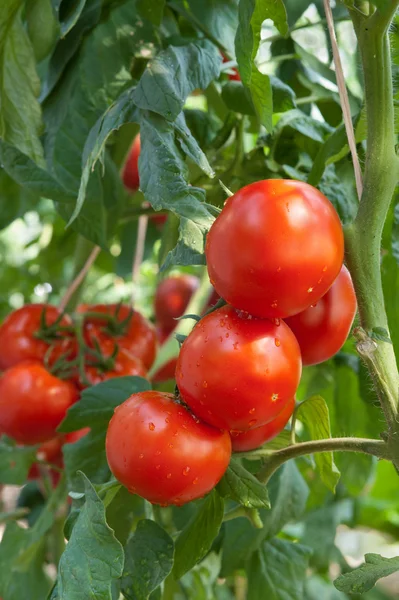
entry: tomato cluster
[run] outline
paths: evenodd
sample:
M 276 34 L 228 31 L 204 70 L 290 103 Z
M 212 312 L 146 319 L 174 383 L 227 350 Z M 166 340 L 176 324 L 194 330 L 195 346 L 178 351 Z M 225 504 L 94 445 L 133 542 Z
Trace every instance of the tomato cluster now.
M 117 409 L 110 423 L 107 436 L 107 457 L 112 472 L 127 488 L 140 494 L 152 502 L 163 504 L 181 504 L 204 495 L 220 480 L 228 465 L 231 450 L 248 451 L 261 445 L 282 431 L 293 413 L 297 388 L 301 377 L 302 365 L 316 364 L 333 356 L 345 342 L 356 312 L 356 297 L 348 270 L 343 264 L 344 245 L 342 227 L 337 214 L 327 198 L 309 185 L 297 181 L 269 180 L 249 185 L 230 197 L 207 236 L 206 253 L 208 272 L 215 291 L 229 303 L 209 313 L 200 320 L 183 344 L 177 361 L 176 376 L 179 398 L 158 392 L 145 392 L 134 395 Z M 155 307 L 161 341 L 169 335 L 175 324 L 174 319 L 182 314 L 196 285 L 189 277 L 166 279 L 158 288 Z
M 147 370 L 152 364 L 155 358 L 157 343 L 155 328 L 138 312 L 122 305 L 98 305 L 78 307 L 76 325 L 70 316 L 63 314 L 53 305 L 31 304 L 11 312 L 0 327 L 0 367 L 3 371 L 0 378 L 0 432 L 12 438 L 20 445 L 39 445 L 38 456 L 58 467 L 62 466 L 62 447 L 64 443 L 72 443 L 88 431 L 59 436 L 57 429 L 70 406 L 79 400 L 80 391 L 90 385 L 94 385 L 109 378 L 127 375 L 147 376 Z M 38 476 L 38 467 L 34 464 L 29 477 Z M 78 325 L 80 329 L 80 335 L 76 336 Z

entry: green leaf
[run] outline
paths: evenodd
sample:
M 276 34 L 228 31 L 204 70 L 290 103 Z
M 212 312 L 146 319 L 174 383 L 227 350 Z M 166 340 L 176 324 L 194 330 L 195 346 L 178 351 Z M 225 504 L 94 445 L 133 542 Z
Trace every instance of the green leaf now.
M 288 111 L 296 108 L 295 93 L 289 86 L 278 78 L 274 76 L 269 76 L 272 89 L 273 101 L 273 113 L 280 113 Z
M 0 130 L 0 137 L 9 144 L 14 146 L 38 164 L 43 164 L 43 149 L 39 137 L 41 133 L 42 125 L 41 110 L 37 98 L 40 88 L 40 84 L 36 69 L 33 49 L 21 18 L 21 12 L 23 4 L 22 0 L 3 0 L 0 15 L 0 103 L 1 107 Z
M 270 503 L 266 486 L 262 484 L 248 471 L 237 461 L 233 459 L 230 464 L 225 474 L 219 483 L 217 488 L 220 494 L 224 497 L 228 497 L 242 505 L 249 508 L 270 508 Z
M 170 536 L 154 521 L 144 519 L 139 522 L 133 535 L 129 540 L 125 548 L 126 555 L 121 587 L 124 597 L 128 600 L 147 600 L 152 592 L 161 584 L 171 571 L 173 566 L 174 545 Z
M 104 506 L 87 477 L 81 472 L 81 477 L 84 483 L 85 493 L 85 501 L 72 531 L 72 535 L 59 563 L 58 588 L 58 594 L 60 598 L 98 598 L 98 600 L 112 600 L 111 591 L 112 583 L 122 576 L 124 560 L 123 547 L 115 537 L 113 532 L 106 523 Z
M 378 580 L 387 576 L 399 570 L 399 557 L 390 558 L 386 558 L 374 553 L 365 554 L 365 563 L 351 572 L 339 576 L 334 582 L 335 587 L 340 591 L 353 594 L 362 594 L 372 589 Z
M 309 490 L 294 461 L 288 461 L 272 477 L 267 487 L 270 499 L 271 509 L 258 509 L 263 525 L 263 529 L 255 529 L 247 519 L 243 518 L 233 520 L 226 523 L 223 541 L 223 548 L 221 576 L 226 577 L 237 569 L 244 568 L 249 557 L 261 544 L 265 540 L 274 537 L 287 523 L 298 520 L 303 514 L 309 494 Z
M 141 497 L 132 494 L 123 486 L 109 489 L 105 496 L 101 495 L 103 502 L 106 507 L 106 519 L 109 526 L 114 530 L 115 536 L 123 545 L 125 545 L 133 528 L 137 522 L 145 517 L 145 502 Z M 100 494 L 99 490 L 96 492 Z
M 399 267 L 399 202 L 394 209 L 393 221 L 392 234 L 392 253 Z
M 150 390 L 150 385 L 148 381 L 139 377 L 127 376 L 108 380 L 83 390 L 80 401 L 71 407 L 58 429 L 61 432 L 68 432 L 77 430 L 87 426 L 92 427 L 97 425 L 102 426 L 106 426 L 113 414 L 115 408 L 133 394 L 142 391 Z
M 81 15 L 86 3 L 86 0 L 51 0 L 53 8 L 59 21 L 61 32 L 61 37 L 65 37 L 75 25 Z M 62 4 L 62 12 L 60 10 Z
M 161 52 L 150 62 L 132 96 L 134 103 L 141 109 L 153 111 L 171 121 L 175 120 L 181 111 L 189 94 L 197 88 L 206 89 L 211 81 L 219 76 L 222 58 L 218 51 L 217 47 L 207 40 L 203 40 L 183 46 L 176 47 L 172 46 Z
M 11 440 L 7 440 L 3 437 L 0 441 L 0 483 L 10 485 L 21 485 L 25 483 L 30 466 L 35 462 L 36 458 L 37 447 L 29 447 L 17 446 L 11 443 Z
M 304 585 L 308 563 L 311 552 L 310 548 L 284 540 L 275 538 L 262 544 L 261 548 L 253 554 L 249 562 L 248 573 L 248 600 L 257 600 L 262 597 L 278 600 L 304 600 Z
M 300 404 L 296 410 L 296 417 L 303 422 L 309 431 L 312 440 L 331 438 L 330 420 L 328 407 L 324 399 L 320 396 L 312 396 L 304 402 Z M 335 465 L 332 452 L 323 452 L 314 454 L 314 459 L 322 480 L 329 489 L 334 492 L 340 476 L 339 471 Z
M 39 62 L 45 58 L 49 54 L 53 47 L 59 30 L 57 21 L 55 17 L 51 2 L 50 0 L 31 0 L 27 3 L 26 12 L 27 28 L 29 37 L 33 47 L 36 60 Z
M 194 25 L 201 28 L 210 38 L 219 44 L 229 52 L 229 54 L 234 55 L 234 37 L 237 31 L 238 19 L 238 0 L 175 0 L 172 2 L 167 2 L 170 6 Z
M 207 554 L 220 529 L 223 520 L 224 508 L 224 502 L 220 495 L 214 490 L 210 493 L 206 499 L 201 505 L 196 513 L 179 535 L 175 544 L 175 560 L 173 570 L 175 578 L 179 579 Z
M 158 26 L 161 24 L 164 10 L 165 6 L 165 0 L 158 0 L 154 3 L 147 0 L 137 0 L 136 6 L 139 13 L 143 18 L 148 20 L 156 26 Z

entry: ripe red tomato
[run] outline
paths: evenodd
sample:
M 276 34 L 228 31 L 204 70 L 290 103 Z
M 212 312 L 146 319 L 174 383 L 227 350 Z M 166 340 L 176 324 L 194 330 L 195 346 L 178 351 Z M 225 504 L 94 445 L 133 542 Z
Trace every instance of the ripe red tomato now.
M 242 432 L 238 431 L 231 431 L 232 447 L 235 452 L 249 451 L 258 447 L 271 440 L 281 432 L 291 417 L 295 407 L 295 398 L 291 398 L 287 403 L 281 412 L 276 418 L 262 426 L 254 429 Z
M 106 440 L 107 459 L 112 473 L 130 492 L 138 494 L 153 503 L 180 505 L 201 497 L 212 489 L 222 477 L 228 466 L 231 454 L 231 441 L 228 432 L 222 432 L 198 420 L 183 407 L 175 402 L 171 394 L 152 391 L 147 391 L 133 395 L 116 409 L 109 425 Z
M 206 253 L 209 276 L 217 292 L 229 303 L 256 316 L 269 318 L 288 317 L 304 310 L 316 302 L 326 293 L 339 273 L 343 262 L 344 243 L 341 223 L 333 205 L 317 190 L 304 182 L 285 180 L 265 180 L 248 185 L 228 199 L 222 211 L 213 224 L 207 236 Z
M 58 340 L 50 335 L 48 340 L 40 339 L 36 336 L 40 329 L 44 311 L 45 322 L 48 326 L 54 324 L 59 318 L 61 314 L 57 307 L 51 305 L 41 304 L 28 304 L 14 311 L 8 315 L 0 327 L 0 369 L 6 369 L 15 365 L 25 360 L 34 360 L 43 361 L 47 351 L 51 344 L 55 349 L 57 344 L 62 342 L 62 337 Z M 65 314 L 59 324 L 63 326 L 71 325 L 71 319 Z
M 294 335 L 284 322 L 258 319 L 238 312 L 231 306 L 227 305 L 211 313 L 198 322 L 182 346 L 176 370 L 176 378 L 182 399 L 186 402 L 193 412 L 206 422 L 221 429 L 245 431 L 262 425 L 274 419 L 282 410 L 295 394 L 301 375 L 301 363 L 300 350 Z
M 138 166 L 138 161 L 140 153 L 141 148 L 140 135 L 138 134 L 134 139 L 131 147 L 125 164 L 123 168 L 122 175 L 122 179 L 125 187 L 132 191 L 136 191 L 139 187 L 140 184 Z
M 89 311 L 99 313 L 99 317 L 90 317 L 85 320 L 85 336 L 87 343 L 91 344 L 94 337 L 100 343 L 105 340 L 112 339 L 117 343 L 120 349 L 125 349 L 133 355 L 141 360 L 145 368 L 149 369 L 154 361 L 157 348 L 157 341 L 156 332 L 154 326 L 137 311 L 132 311 L 127 305 L 109 304 L 111 305 L 100 304 L 87 307 Z M 119 324 L 127 322 L 122 333 L 113 333 L 109 326 L 106 319 L 101 318 L 101 313 L 114 316 Z
M 357 310 L 357 304 L 355 292 L 350 274 L 347 268 L 343 266 L 340 273 L 327 293 L 313 305 L 302 312 L 287 319 L 286 322 L 297 338 L 301 351 L 303 365 L 312 365 L 320 363 L 329 359 L 340 350 L 347 338 Z
M 3 373 L 0 379 L 0 429 L 7 435 L 14 438 L 19 444 L 32 445 L 48 441 L 55 437 L 57 428 L 63 419 L 69 407 L 78 400 L 78 391 L 70 381 L 64 381 L 50 374 L 38 361 L 27 361 L 12 367 Z
M 157 324 L 164 332 L 169 333 L 176 327 L 177 323 L 176 319 L 183 315 L 192 295 L 198 287 L 199 282 L 196 277 L 189 275 L 170 276 L 161 281 L 158 286 L 156 291 L 154 305 Z
M 88 361 L 91 361 L 90 357 L 87 358 L 85 368 L 85 375 L 91 386 L 101 382 L 112 378 L 126 376 L 134 376 L 147 377 L 147 372 L 141 360 L 134 356 L 123 348 L 119 349 L 114 359 L 114 367 L 108 370 L 98 366 L 91 366 Z M 111 357 L 115 348 L 115 342 L 112 340 L 101 340 L 100 345 L 101 352 L 105 358 Z M 79 381 L 78 385 L 82 389 L 87 386 L 83 383 Z

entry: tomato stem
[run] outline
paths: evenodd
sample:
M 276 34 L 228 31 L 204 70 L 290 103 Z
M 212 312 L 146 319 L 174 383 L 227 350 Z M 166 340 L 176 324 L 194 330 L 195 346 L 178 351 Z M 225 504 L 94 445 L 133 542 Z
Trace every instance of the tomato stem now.
M 345 234 L 347 261 L 354 283 L 357 296 L 361 325 L 365 331 L 370 332 L 377 328 L 386 330 L 389 336 L 388 320 L 385 308 L 381 276 L 381 240 L 384 225 L 398 179 L 399 171 L 399 160 L 395 152 L 394 113 L 391 62 L 388 31 L 391 20 L 399 4 L 399 0 L 393 0 L 386 13 L 377 10 L 368 16 L 356 10 L 350 10 L 357 38 L 363 66 L 365 90 L 365 99 L 368 131 L 363 193 L 355 221 L 345 228 Z M 398 407 L 399 375 L 394 352 L 392 345 L 382 340 L 374 344 L 373 352 L 364 358 L 373 380 L 388 425 L 389 435 L 399 439 L 399 414 Z
M 249 508 L 242 506 L 238 506 L 224 514 L 223 522 L 227 522 L 236 518 L 243 517 L 247 518 L 252 524 L 255 528 L 259 529 L 263 529 L 263 523 L 260 517 L 258 510 L 253 508 Z
M 315 453 L 334 451 L 344 451 L 364 453 L 381 458 L 390 459 L 394 458 L 391 447 L 385 441 L 365 438 L 361 438 L 344 437 L 342 438 L 332 438 L 308 441 L 292 445 L 277 451 L 272 451 L 265 448 L 252 451 L 234 454 L 238 457 L 253 458 L 253 459 L 264 458 L 266 459 L 263 466 L 256 477 L 262 482 L 267 483 L 270 478 L 273 474 L 282 464 L 291 459 Z

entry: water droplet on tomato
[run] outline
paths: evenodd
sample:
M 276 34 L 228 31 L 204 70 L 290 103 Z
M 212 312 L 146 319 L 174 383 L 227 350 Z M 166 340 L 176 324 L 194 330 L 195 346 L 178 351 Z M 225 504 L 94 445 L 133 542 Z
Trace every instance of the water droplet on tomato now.
M 249 421 L 249 427 L 253 427 L 257 422 L 257 419 L 253 419 Z
M 277 393 L 273 393 L 271 397 L 272 402 L 274 402 L 278 400 L 279 396 L 279 394 Z
M 277 308 L 278 304 L 276 300 L 274 300 L 271 305 L 272 308 Z
M 158 471 L 161 467 L 161 466 L 160 464 L 156 465 L 155 469 L 156 468 Z
M 169 473 L 165 476 L 169 479 L 173 476 L 171 475 L 173 474 Z
M 204 380 L 202 386 L 205 388 L 209 387 L 208 386 L 208 384 L 206 380 Z
M 225 321 L 224 319 L 220 319 L 219 323 L 222 328 L 225 326 Z
M 144 454 L 142 453 L 139 454 L 139 459 L 143 459 L 144 458 Z
M 173 448 L 173 444 L 169 443 L 168 446 L 169 448 Z
M 190 471 L 191 470 L 189 466 L 186 466 L 183 470 L 182 472 L 184 476 L 187 476 Z
M 167 424 L 170 423 L 170 420 L 167 416 L 165 419 L 165 423 Z
M 313 287 L 309 287 L 307 291 L 307 293 L 309 293 L 313 292 L 314 287 L 313 289 Z
M 281 267 L 280 265 L 277 269 L 277 272 L 281 272 Z
M 327 266 L 324 266 L 323 268 L 323 272 L 326 272 L 327 270 Z
M 226 333 L 225 336 L 227 338 L 229 338 L 229 333 Z
M 156 457 L 157 456 L 161 455 L 161 451 L 159 450 L 158 449 L 155 453 Z
M 151 422 L 149 424 L 149 429 L 150 431 L 154 431 L 155 429 L 155 424 Z M 166 422 L 166 419 L 165 420 Z
M 275 338 L 275 343 L 276 347 L 279 347 L 281 343 L 279 339 L 277 338 Z
M 281 322 L 281 319 L 279 318 L 276 318 L 272 319 L 273 323 L 277 326 L 280 326 Z
M 198 484 L 199 480 L 199 478 L 197 477 L 193 480 L 192 484 L 193 482 L 193 486 L 194 485 Z
M 257 411 L 256 410 L 255 408 L 251 408 L 249 411 L 249 414 L 253 414 Z

